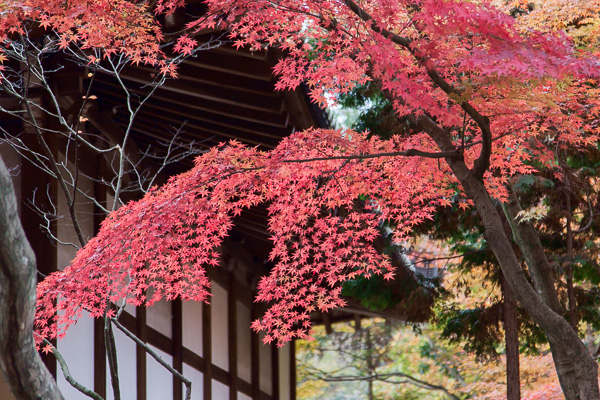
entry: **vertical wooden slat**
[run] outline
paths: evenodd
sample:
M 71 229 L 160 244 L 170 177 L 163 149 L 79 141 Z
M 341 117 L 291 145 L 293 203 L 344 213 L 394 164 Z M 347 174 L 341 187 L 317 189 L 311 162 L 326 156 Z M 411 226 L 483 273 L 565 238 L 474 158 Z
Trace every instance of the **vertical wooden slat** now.
M 253 400 L 260 400 L 260 381 L 259 344 L 260 339 L 258 334 L 252 329 L 251 338 L 251 374 L 252 396 Z M 256 307 L 254 303 L 252 303 L 251 308 L 251 320 L 253 321 L 257 319 L 257 312 Z
M 322 319 L 326 332 L 327 335 L 329 335 L 333 333 L 331 318 L 329 314 L 330 313 L 324 312 L 322 314 L 321 312 L 322 318 Z
M 182 374 L 183 368 L 183 356 L 182 333 L 182 301 L 178 299 L 172 302 L 172 344 L 173 368 Z M 183 395 L 182 383 L 177 377 L 173 376 L 173 400 L 183 400 Z
M 228 343 L 229 365 L 229 384 L 230 388 L 229 393 L 229 400 L 237 400 L 237 349 L 237 312 L 236 289 L 236 281 L 234 275 L 230 272 L 228 275 L 228 316 L 229 320 L 228 327 Z
M 99 318 L 94 318 L 94 391 L 104 398 L 106 397 L 106 390 L 107 378 L 106 371 L 107 367 L 105 342 L 104 335 L 104 324 L 103 320 Z M 93 187 L 94 195 L 97 202 L 102 205 L 106 206 L 106 187 L 95 180 Z M 105 216 L 98 206 L 94 206 L 94 213 L 93 224 L 94 234 L 97 234 L 100 228 L 100 225 Z M 104 176 L 106 165 L 103 157 L 99 156 L 96 159 L 96 163 L 100 170 L 100 175 Z
M 140 346 L 136 346 L 136 378 L 137 400 L 146 400 L 147 395 L 146 380 L 147 372 L 146 351 Z M 146 332 L 146 309 L 143 305 L 136 309 L 136 329 L 138 338 L 147 343 Z
M 212 400 L 212 355 L 211 320 L 211 305 L 203 302 L 202 322 L 203 357 L 205 368 L 203 378 L 203 400 Z
M 94 391 L 104 398 L 106 397 L 106 356 L 104 337 L 104 324 L 102 319 L 96 318 L 94 321 Z
M 361 316 L 358 314 L 353 314 L 355 331 L 360 331 L 361 329 Z
M 296 400 L 296 362 L 295 345 L 295 341 L 290 342 L 290 386 L 291 394 L 290 396 L 291 400 Z
M 272 380 L 272 392 L 274 400 L 279 400 L 280 396 L 279 395 L 279 361 L 278 348 L 274 343 L 270 345 L 271 351 L 271 358 Z
M 271 377 L 273 396 L 274 399 L 277 400 L 279 399 L 279 355 L 277 351 L 277 346 L 274 344 L 270 344 L 271 350 Z

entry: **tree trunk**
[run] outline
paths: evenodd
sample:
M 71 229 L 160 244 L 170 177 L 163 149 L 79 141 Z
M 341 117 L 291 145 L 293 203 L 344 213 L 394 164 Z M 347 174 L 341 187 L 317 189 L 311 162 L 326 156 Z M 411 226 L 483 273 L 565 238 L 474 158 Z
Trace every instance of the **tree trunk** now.
M 367 352 L 366 357 L 368 373 L 370 377 L 376 376 L 376 373 L 373 361 L 373 348 L 371 338 L 371 331 L 367 328 L 365 332 L 366 334 L 366 338 Z M 369 379 L 367 388 L 368 392 L 368 397 L 367 395 L 368 400 L 374 400 L 374 390 L 373 385 L 374 387 L 373 379 Z
M 552 272 L 537 232 L 533 226 L 529 221 L 518 222 L 518 214 L 522 209 L 514 191 L 509 187 L 509 195 L 506 203 L 502 203 L 502 208 L 511 227 L 514 239 L 522 252 L 528 267 L 533 284 L 537 292 L 548 306 L 556 312 L 560 314 L 564 313 L 563 308 L 559 301 L 554 285 L 554 280 L 552 276 Z
M 504 231 L 501 219 L 483 183 L 471 175 L 464 162 L 453 160 L 451 166 L 468 195 L 474 202 L 485 228 L 485 238 L 492 249 L 500 265 L 508 284 L 523 307 L 532 318 L 544 331 L 550 344 L 557 372 L 563 392 L 567 400 L 595 400 L 600 399 L 600 393 L 598 388 L 597 365 L 576 333 L 565 319 L 550 308 L 537 294 L 526 278 L 524 273 L 520 267 L 518 260 Z
M 54 380 L 42 361 L 36 349 L 32 332 L 35 312 L 37 271 L 35 257 L 22 228 L 18 215 L 16 199 L 9 172 L 0 158 L 0 370 L 15 397 L 20 400 L 58 400 L 63 398 Z
M 462 159 L 449 157 L 446 161 L 461 184 L 467 196 L 473 201 L 484 226 L 484 235 L 500 266 L 508 284 L 517 299 L 533 320 L 544 330 L 550 345 L 555 365 L 563 392 L 567 400 L 600 400 L 597 373 L 598 366 L 577 334 L 565 319 L 550 308 L 538 295 L 528 281 L 521 267 L 507 235 L 497 210 L 482 180 L 473 174 Z M 446 131 L 425 114 L 416 118 L 417 125 L 429 134 L 443 152 L 456 150 Z
M 505 334 L 506 358 L 507 394 L 507 400 L 520 400 L 520 382 L 519 359 L 518 321 L 517 304 L 511 289 L 507 284 L 506 279 L 502 275 L 503 311 L 503 322 Z

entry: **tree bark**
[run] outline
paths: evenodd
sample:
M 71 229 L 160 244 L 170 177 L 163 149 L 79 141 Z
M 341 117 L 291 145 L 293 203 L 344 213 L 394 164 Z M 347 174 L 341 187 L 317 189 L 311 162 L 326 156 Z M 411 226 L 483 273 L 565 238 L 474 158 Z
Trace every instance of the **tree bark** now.
M 36 349 L 32 332 L 35 312 L 37 272 L 35 256 L 22 228 L 18 215 L 16 197 L 8 170 L 0 158 L 0 370 L 15 397 L 20 400 L 62 400 L 63 398 L 54 380 L 42 361 Z
M 511 228 L 515 242 L 519 247 L 526 261 L 535 290 L 541 297 L 544 302 L 553 310 L 559 314 L 564 314 L 563 308 L 559 301 L 555 288 L 550 266 L 547 259 L 539 237 L 532 224 L 528 221 L 519 222 L 517 215 L 522 209 L 516 196 L 511 187 L 508 187 L 509 195 L 507 201 L 501 205 L 506 216 Z
M 598 366 L 577 334 L 565 319 L 554 311 L 540 298 L 527 279 L 512 248 L 511 242 L 506 234 L 499 214 L 482 180 L 471 172 L 462 158 L 448 157 L 446 161 L 464 189 L 467 196 L 473 201 L 484 226 L 484 235 L 498 262 L 509 286 L 524 309 L 539 326 L 544 330 L 550 345 L 555 365 L 563 392 L 567 400 L 600 400 L 597 373 Z M 430 135 L 442 151 L 452 151 L 454 146 L 447 132 L 426 115 L 422 115 L 416 118 L 417 125 Z
M 513 294 L 504 277 L 502 276 L 503 310 L 503 316 L 502 316 L 505 335 L 506 359 L 507 393 L 507 400 L 520 400 L 520 391 L 519 350 L 518 327 L 518 317 L 516 301 Z

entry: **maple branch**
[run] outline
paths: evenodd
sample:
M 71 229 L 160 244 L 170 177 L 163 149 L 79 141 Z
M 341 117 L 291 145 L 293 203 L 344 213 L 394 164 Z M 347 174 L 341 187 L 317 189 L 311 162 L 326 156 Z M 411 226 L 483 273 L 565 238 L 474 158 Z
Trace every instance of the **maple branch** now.
M 447 131 L 430 117 L 428 114 L 422 114 L 418 116 L 411 116 L 409 117 L 412 123 L 430 136 L 443 152 L 447 152 L 456 151 L 455 147 Z
M 417 157 L 432 158 L 436 159 L 441 158 L 448 158 L 459 157 L 461 153 L 459 150 L 436 152 L 426 152 L 415 149 L 411 149 L 404 151 L 379 153 L 358 155 L 340 156 L 320 157 L 305 159 L 293 159 L 283 160 L 284 163 L 302 163 L 316 161 L 341 160 L 351 160 L 358 159 L 356 160 L 369 159 L 383 157 L 393 157 L 398 156 Z
M 43 343 L 52 348 L 51 352 L 58 362 L 61 369 L 65 378 L 69 384 L 80 392 L 89 397 L 96 400 L 104 400 L 99 394 L 83 385 L 75 380 L 72 376 L 69 370 L 66 362 L 58 350 L 51 342 L 44 338 Z
M 175 128 L 168 142 L 159 141 L 159 144 L 165 149 L 166 154 L 162 155 L 158 155 L 151 153 L 149 148 L 143 152 L 140 160 L 134 165 L 133 172 L 137 176 L 138 187 L 142 192 L 146 193 L 154 186 L 154 182 L 159 178 L 161 173 L 169 166 L 180 162 L 191 157 L 196 157 L 206 152 L 200 147 L 202 143 L 210 141 L 214 136 L 198 142 L 194 140 L 187 142 L 180 138 L 188 121 L 184 120 L 178 128 Z M 152 176 L 142 175 L 137 167 L 146 156 L 154 164 L 158 166 Z
M 186 387 L 186 393 L 185 400 L 191 400 L 191 388 L 192 384 L 191 381 L 186 378 L 182 374 L 167 363 L 153 350 L 146 343 L 141 340 L 121 324 L 117 320 L 116 318 L 111 318 L 112 323 L 127 336 L 140 346 L 161 365 L 183 382 Z
M 319 157 L 304 159 L 292 159 L 282 160 L 283 163 L 305 163 L 317 161 L 339 160 L 368 159 L 383 157 L 412 156 L 431 158 L 437 159 L 442 158 L 462 158 L 462 153 L 460 149 L 456 149 L 440 152 L 426 152 L 414 149 L 408 149 L 410 150 L 395 152 L 389 152 L 369 154 L 342 156 Z M 194 190 L 204 185 L 219 180 L 223 180 L 235 175 L 253 171 L 257 171 L 265 169 L 265 166 L 260 166 L 254 167 L 239 168 L 221 175 L 217 177 L 213 177 L 204 181 L 193 187 Z M 182 193 L 177 196 L 181 196 L 185 193 Z
M 580 233 L 590 229 L 594 220 L 594 216 L 595 214 L 593 209 L 591 206 L 589 199 L 588 198 L 588 203 L 589 207 L 588 210 L 590 214 L 589 213 L 589 218 L 586 224 L 581 226 L 577 229 L 573 229 L 573 233 Z
M 408 50 L 425 69 L 428 75 L 433 82 L 462 108 L 478 125 L 482 134 L 482 150 L 471 171 L 478 180 L 482 180 L 484 174 L 490 166 L 490 159 L 492 147 L 492 137 L 489 118 L 481 114 L 466 100 L 457 100 L 464 98 L 463 92 L 455 87 L 443 78 L 435 68 L 428 63 L 428 57 L 424 56 L 414 47 L 411 39 L 398 35 L 387 29 L 381 27 L 373 17 L 352 0 L 343 0 L 349 9 L 357 15 L 363 21 L 370 24 L 370 28 L 375 32 L 380 34 Z
M 109 369 L 111 377 L 111 382 L 113 390 L 115 400 L 121 400 L 120 394 L 117 357 L 116 350 L 116 345 L 112 328 L 110 321 L 111 321 L 106 312 L 105 311 L 104 318 L 104 331 L 105 345 L 107 353 L 109 365 Z
M 33 189 L 32 197 L 29 203 L 31 208 L 43 218 L 44 222 L 40 227 L 50 239 L 61 245 L 70 246 L 78 250 L 80 247 L 75 243 L 68 241 L 62 240 L 53 232 L 52 225 L 54 222 L 61 218 L 58 213 L 56 206 L 52 200 L 52 196 L 50 192 L 50 185 L 47 185 L 46 195 L 48 199 L 51 210 L 45 211 L 36 203 L 37 188 Z

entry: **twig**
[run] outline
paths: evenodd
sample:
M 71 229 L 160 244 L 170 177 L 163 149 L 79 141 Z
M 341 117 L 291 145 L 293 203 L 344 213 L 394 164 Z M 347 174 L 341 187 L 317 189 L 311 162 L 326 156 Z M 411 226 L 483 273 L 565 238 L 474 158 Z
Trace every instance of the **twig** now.
M 76 381 L 71 375 L 66 362 L 60 353 L 57 349 L 51 342 L 46 339 L 43 339 L 44 344 L 52 347 L 52 353 L 58 362 L 60 366 L 64 376 L 68 383 L 76 389 L 85 395 L 93 399 L 98 400 L 104 400 L 100 395 Z
M 105 344 L 107 352 L 109 365 L 109 369 L 111 377 L 111 382 L 113 390 L 115 400 L 121 400 L 120 393 L 118 371 L 118 366 L 116 350 L 116 346 L 114 336 L 110 322 L 111 321 L 106 312 L 105 311 L 104 318 L 104 326 Z
M 191 381 L 184 377 L 182 374 L 167 363 L 153 350 L 145 343 L 136 336 L 116 320 L 117 319 L 112 318 L 111 320 L 115 325 L 121 331 L 140 346 L 161 365 L 169 371 L 175 376 L 183 382 L 186 387 L 186 393 L 185 400 L 191 400 Z

